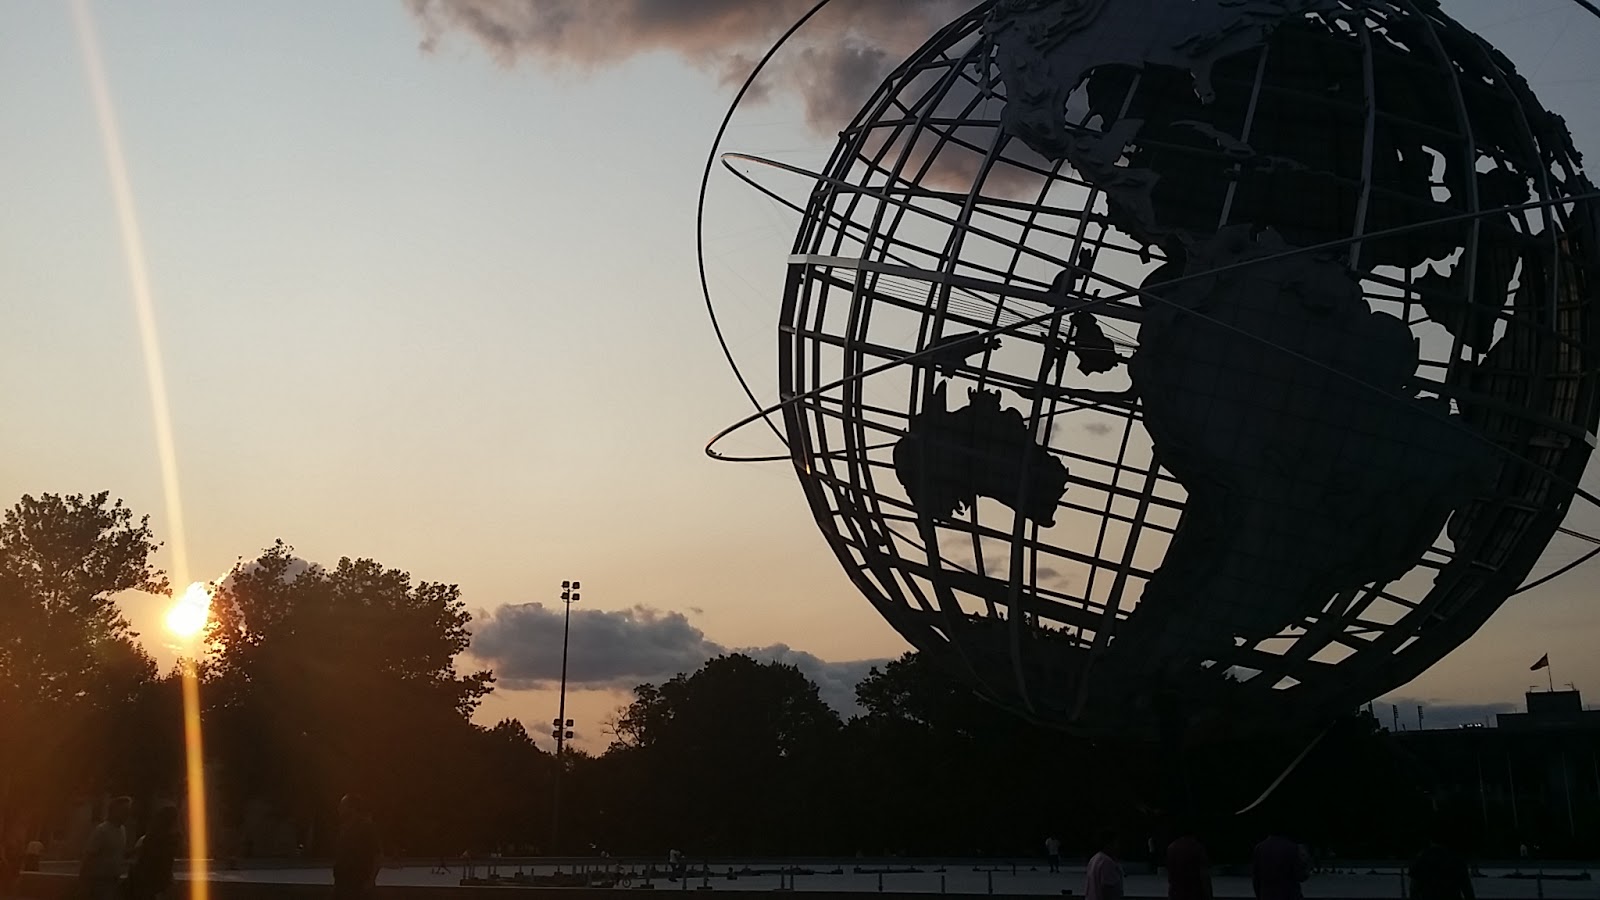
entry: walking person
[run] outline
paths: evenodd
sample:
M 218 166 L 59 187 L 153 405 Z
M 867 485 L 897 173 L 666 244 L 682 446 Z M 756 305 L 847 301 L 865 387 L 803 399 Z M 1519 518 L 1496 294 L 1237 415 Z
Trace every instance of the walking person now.
M 1099 850 L 1089 861 L 1086 874 L 1085 893 L 1086 900 L 1121 900 L 1124 896 L 1124 871 L 1117 859 L 1120 843 L 1116 831 L 1106 830 L 1100 834 Z
M 173 872 L 181 841 L 177 808 L 165 804 L 156 810 L 146 831 L 135 846 L 127 880 L 126 900 L 157 900 L 167 897 L 173 883 Z
M 1213 900 L 1212 879 L 1209 859 L 1204 846 L 1190 828 L 1181 828 L 1179 837 L 1171 842 L 1166 849 L 1165 858 L 1169 900 Z
M 106 818 L 91 831 L 79 868 L 79 880 L 86 900 L 120 900 L 120 884 L 127 854 L 127 841 L 125 824 L 131 810 L 132 799 L 124 796 L 111 800 L 107 807 Z
M 44 843 L 36 837 L 28 841 L 24 853 L 22 865 L 22 872 L 39 872 L 45 848 Z
M 1052 873 L 1059 873 L 1060 869 L 1060 857 L 1061 843 L 1059 839 L 1052 835 L 1046 838 L 1044 842 L 1048 864 L 1048 871 Z
M 341 827 L 338 837 L 333 874 L 335 900 L 362 900 L 372 894 L 379 868 L 380 843 L 372 817 L 361 797 L 352 793 L 343 797 L 339 804 Z
M 1412 900 L 1476 900 L 1469 866 L 1465 857 L 1446 843 L 1436 827 L 1427 845 L 1410 867 Z
M 1259 900 L 1304 900 L 1301 885 L 1309 878 L 1309 858 L 1304 848 L 1296 842 L 1275 832 L 1258 844 L 1254 851 L 1252 883 L 1255 897 Z

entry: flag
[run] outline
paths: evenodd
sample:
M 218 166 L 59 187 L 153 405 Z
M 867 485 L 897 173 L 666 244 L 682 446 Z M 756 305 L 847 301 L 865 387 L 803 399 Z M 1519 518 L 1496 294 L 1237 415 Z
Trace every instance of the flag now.
M 1544 654 L 1537 662 L 1531 666 L 1529 671 L 1536 671 L 1542 669 L 1548 668 L 1550 664 L 1548 654 Z

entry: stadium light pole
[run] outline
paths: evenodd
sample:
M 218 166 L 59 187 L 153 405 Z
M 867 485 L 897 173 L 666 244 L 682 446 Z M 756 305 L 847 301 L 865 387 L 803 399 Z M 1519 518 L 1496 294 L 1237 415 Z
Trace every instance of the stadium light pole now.
M 553 721 L 552 735 L 555 740 L 555 767 L 552 812 L 551 852 L 560 855 L 560 816 L 561 786 L 564 764 L 564 744 L 574 736 L 570 729 L 574 722 L 565 716 L 565 699 L 567 676 L 571 605 L 580 601 L 580 581 L 563 581 L 560 598 L 565 606 L 558 715 Z

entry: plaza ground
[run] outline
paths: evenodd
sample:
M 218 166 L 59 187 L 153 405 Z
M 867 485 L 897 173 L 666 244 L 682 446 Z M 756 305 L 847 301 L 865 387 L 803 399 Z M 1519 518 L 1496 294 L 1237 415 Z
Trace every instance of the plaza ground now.
M 712 860 L 709 877 L 702 876 L 699 861 L 692 862 L 692 876 L 673 882 L 658 874 L 648 880 L 654 890 L 692 891 L 707 885 L 713 891 L 775 891 L 787 885 L 798 893 L 896 893 L 989 895 L 1083 895 L 1084 871 L 1082 864 L 1063 865 L 1061 873 L 1050 873 L 1042 863 L 1022 862 L 1013 870 L 1009 862 L 811 860 L 789 861 Z M 1509 865 L 1481 866 L 1473 887 L 1481 900 L 1600 900 L 1600 880 L 1581 878 L 1586 871 L 1600 877 L 1600 864 L 1552 863 L 1541 880 L 1534 866 L 1520 868 L 1525 877 L 1510 877 L 1517 869 Z M 1316 873 L 1304 886 L 1307 900 L 1342 900 L 1346 898 L 1385 900 L 1404 897 L 1400 865 L 1389 863 L 1351 863 L 1333 872 Z M 458 859 L 443 867 L 421 861 L 385 867 L 379 877 L 379 885 L 444 887 L 458 885 L 466 871 L 482 879 L 493 872 L 507 880 L 519 872 L 534 876 L 553 876 L 558 867 L 546 861 L 498 860 L 493 867 L 480 860 L 468 868 Z M 329 869 L 300 867 L 244 868 L 212 873 L 213 881 L 289 884 L 331 884 Z M 601 866 L 633 873 L 629 888 L 645 884 L 644 870 L 650 860 L 590 860 L 560 867 L 561 872 L 592 871 Z M 1127 884 L 1128 897 L 1165 897 L 1165 879 L 1130 863 Z M 1216 898 L 1249 898 L 1253 894 L 1248 872 L 1222 871 L 1213 878 Z M 744 874 L 728 879 L 727 869 L 773 870 L 791 865 L 815 874 L 797 874 L 791 881 L 776 874 Z

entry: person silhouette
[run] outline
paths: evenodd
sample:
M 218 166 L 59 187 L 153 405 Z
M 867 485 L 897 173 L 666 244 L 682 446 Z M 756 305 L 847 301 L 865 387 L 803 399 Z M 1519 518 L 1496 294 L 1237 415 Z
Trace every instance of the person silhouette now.
M 120 881 L 122 877 L 127 848 L 125 823 L 131 811 L 132 801 L 130 797 L 123 796 L 112 799 L 107 806 L 106 817 L 91 831 L 80 863 L 79 878 L 86 900 L 120 900 Z
M 1099 850 L 1090 860 L 1086 871 L 1085 900 L 1121 900 L 1124 896 L 1124 872 L 1117 858 L 1120 847 L 1120 840 L 1116 831 L 1108 829 L 1100 833 Z
M 1258 844 L 1254 850 L 1252 880 L 1254 895 L 1258 900 L 1303 900 L 1302 885 L 1309 877 L 1309 856 L 1301 845 L 1276 831 Z
M 1213 900 L 1213 890 L 1209 859 L 1203 844 L 1195 835 L 1195 830 L 1186 823 L 1178 829 L 1180 835 L 1168 845 L 1165 852 L 1169 900 Z
M 151 900 L 165 895 L 172 885 L 174 864 L 180 848 L 180 835 L 177 809 L 169 804 L 156 809 L 145 833 L 135 845 L 133 861 L 128 872 L 126 894 L 128 900 Z
M 338 838 L 333 875 L 335 897 L 339 900 L 356 900 L 369 896 L 374 888 L 379 866 L 379 842 L 375 826 L 364 801 L 358 794 L 344 795 L 339 804 L 341 828 Z
M 1475 900 L 1475 892 L 1472 884 L 1470 868 L 1465 857 L 1450 845 L 1440 827 L 1436 825 L 1430 832 L 1428 844 L 1413 862 L 1410 868 L 1413 900 Z
M 28 841 L 24 851 L 22 868 L 23 872 L 39 872 L 45 848 L 44 844 L 37 836 Z

